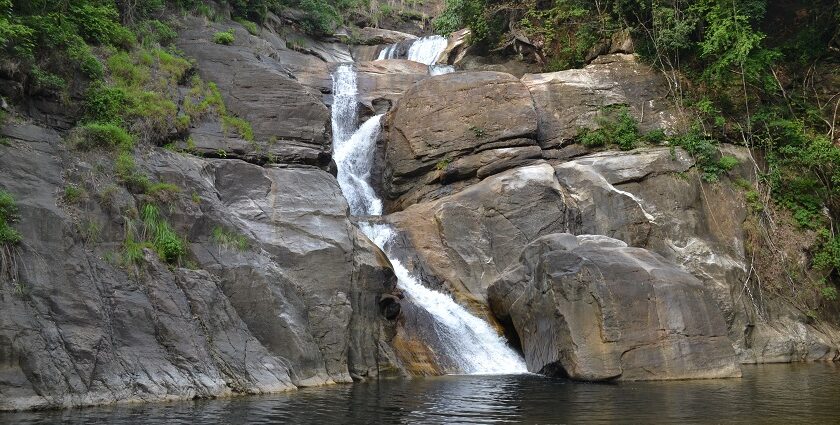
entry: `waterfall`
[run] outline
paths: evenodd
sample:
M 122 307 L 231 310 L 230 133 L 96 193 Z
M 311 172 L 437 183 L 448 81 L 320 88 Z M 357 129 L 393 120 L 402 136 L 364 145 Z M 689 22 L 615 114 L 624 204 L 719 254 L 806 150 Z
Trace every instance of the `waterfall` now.
M 446 38 L 438 35 L 425 37 L 415 40 L 408 49 L 407 59 L 410 60 L 428 65 L 432 65 L 436 63 L 440 55 L 446 48 L 448 43 Z
M 447 38 L 439 35 L 434 35 L 413 40 L 405 54 L 406 59 L 422 63 L 429 66 L 429 71 L 432 76 L 450 73 L 455 71 L 454 67 L 450 65 L 440 64 L 436 63 L 441 54 L 446 48 L 448 44 Z M 377 60 L 392 59 L 400 58 L 401 53 L 400 44 L 392 44 L 381 50 Z
M 403 266 L 402 262 L 389 247 L 395 243 L 393 227 L 385 224 L 371 224 L 362 222 L 359 228 L 386 254 L 394 268 L 400 288 L 411 302 L 428 312 L 434 319 L 432 326 L 441 343 L 443 352 L 456 363 L 460 374 L 503 374 L 526 373 L 527 369 L 522 359 L 490 325 L 455 302 L 449 295 L 427 288 Z M 382 203 L 371 186 L 370 180 L 376 142 L 380 129 L 381 115 L 373 116 L 353 132 L 356 122 L 356 97 L 355 73 L 351 65 L 340 65 L 333 76 L 333 87 L 334 99 L 332 112 L 333 140 L 339 185 L 350 206 L 351 213 L 357 216 L 382 215 Z

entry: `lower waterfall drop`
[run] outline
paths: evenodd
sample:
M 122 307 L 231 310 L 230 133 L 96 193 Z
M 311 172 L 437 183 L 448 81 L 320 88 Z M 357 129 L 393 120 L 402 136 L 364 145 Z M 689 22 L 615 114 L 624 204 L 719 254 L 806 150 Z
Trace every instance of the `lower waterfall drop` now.
M 386 224 L 373 224 L 361 222 L 360 228 L 387 256 L 393 266 L 398 279 L 398 285 L 410 301 L 426 311 L 435 321 L 431 324 L 441 343 L 446 355 L 457 365 L 458 373 L 469 374 L 518 374 L 528 372 L 524 361 L 488 323 L 475 316 L 454 301 L 451 296 L 425 287 L 420 280 L 406 269 L 390 248 L 395 242 L 393 228 Z M 356 103 L 347 101 L 351 92 L 354 99 L 356 92 L 353 65 L 340 65 L 333 77 L 334 102 L 332 112 L 333 140 L 340 187 L 349 204 L 351 213 L 357 216 L 377 216 L 382 214 L 382 203 L 370 183 L 375 148 L 380 129 L 381 115 L 374 116 L 362 124 L 353 134 L 348 136 L 344 129 L 356 127 Z

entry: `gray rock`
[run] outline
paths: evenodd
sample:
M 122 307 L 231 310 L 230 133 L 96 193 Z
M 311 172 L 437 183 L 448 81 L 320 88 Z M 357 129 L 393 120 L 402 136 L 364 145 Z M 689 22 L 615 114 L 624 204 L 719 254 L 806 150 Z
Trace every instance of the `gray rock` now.
M 0 287 L 0 410 L 58 407 L 274 392 L 305 386 L 372 378 L 384 373 L 398 373 L 388 343 L 393 327 L 382 315 L 378 301 L 394 291 L 395 279 L 386 258 L 350 223 L 347 206 L 332 175 L 316 168 L 264 168 L 236 160 L 208 160 L 158 149 L 137 156 L 138 167 L 154 181 L 167 181 L 181 188 L 163 201 L 144 195 L 132 195 L 111 182 L 109 153 L 92 151 L 80 155 L 64 149 L 53 132 L 21 124 L 0 131 L 11 140 L 9 146 L 0 146 L 0 187 L 17 198 L 21 219 L 15 226 L 23 236 L 23 244 L 10 250 L 14 264 L 3 261 Z M 135 216 L 137 207 L 150 202 L 158 203 L 167 222 L 188 241 L 190 269 L 163 265 L 149 249 L 138 268 L 121 260 L 121 247 L 128 223 Z M 245 247 L 227 246 L 213 236 L 219 228 L 244 239 Z M 79 201 L 69 202 L 62 197 L 64 187 L 72 182 L 87 192 Z
M 550 73 L 524 75 L 522 81 L 532 93 L 538 114 L 539 128 L 537 139 L 543 148 L 553 148 L 565 145 L 576 137 L 580 128 L 597 129 L 596 117 L 601 115 L 603 107 L 614 105 L 628 105 L 634 118 L 640 120 L 640 130 L 645 131 L 656 129 L 671 131 L 679 127 L 679 114 L 667 98 L 669 85 L 658 72 L 645 65 L 640 64 L 634 55 L 615 54 L 601 57 L 582 69 L 573 69 Z
M 189 56 L 195 58 L 200 75 L 206 80 L 217 84 L 229 110 L 252 124 L 256 140 L 262 142 L 275 141 L 281 147 L 289 146 L 294 153 L 283 157 L 300 158 L 307 164 L 326 165 L 331 151 L 330 134 L 330 112 L 320 100 L 320 93 L 304 86 L 283 70 L 283 64 L 272 59 L 270 53 L 277 52 L 268 45 L 251 36 L 242 27 L 235 30 L 236 40 L 233 45 L 228 46 L 212 43 L 214 32 L 224 30 L 232 24 L 209 24 L 199 18 L 186 18 L 185 23 L 186 27 L 179 35 L 177 46 Z M 261 55 L 260 49 L 266 49 Z
M 529 371 L 590 381 L 611 380 L 651 380 L 737 377 L 741 375 L 722 314 L 700 281 L 657 255 L 643 249 L 627 247 L 623 243 L 606 238 L 576 237 L 570 234 L 552 234 L 535 240 L 523 250 L 518 264 L 512 264 L 488 290 L 489 302 L 497 316 L 512 323 L 521 342 Z
M 530 94 L 523 84 L 508 74 L 490 72 L 451 73 L 426 79 L 414 85 L 400 100 L 396 106 L 386 117 L 383 134 L 386 140 L 385 168 L 383 186 L 387 197 L 394 199 L 425 182 L 418 178 L 437 168 L 440 161 L 453 161 L 460 157 L 490 149 L 535 144 L 532 140 L 537 130 L 536 114 Z

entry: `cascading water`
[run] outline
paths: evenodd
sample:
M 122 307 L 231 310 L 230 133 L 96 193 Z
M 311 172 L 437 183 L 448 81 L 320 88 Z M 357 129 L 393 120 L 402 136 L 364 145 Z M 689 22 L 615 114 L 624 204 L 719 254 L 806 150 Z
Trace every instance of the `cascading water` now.
M 422 63 L 429 66 L 430 74 L 434 76 L 454 72 L 454 67 L 450 65 L 440 64 L 436 63 L 442 52 L 446 49 L 448 42 L 446 38 L 439 35 L 424 37 L 413 41 L 405 54 L 405 58 L 409 60 Z M 392 44 L 385 48 L 379 53 L 378 60 L 399 58 L 401 54 L 400 44 Z
M 433 327 L 445 353 L 457 366 L 459 373 L 472 374 L 505 374 L 526 373 L 527 369 L 522 359 L 488 323 L 473 315 L 447 295 L 427 288 L 406 269 L 390 248 L 395 242 L 394 231 L 389 225 L 361 223 L 360 228 L 371 240 L 385 252 L 392 264 L 400 287 L 414 304 L 427 311 L 434 320 Z M 382 215 L 382 203 L 371 186 L 370 180 L 375 144 L 380 128 L 381 115 L 373 116 L 350 135 L 347 130 L 356 126 L 355 85 L 355 75 L 352 65 L 340 65 L 333 76 L 333 88 L 334 98 L 332 116 L 335 158 L 338 169 L 338 179 L 340 187 L 350 206 L 351 213 L 358 216 Z

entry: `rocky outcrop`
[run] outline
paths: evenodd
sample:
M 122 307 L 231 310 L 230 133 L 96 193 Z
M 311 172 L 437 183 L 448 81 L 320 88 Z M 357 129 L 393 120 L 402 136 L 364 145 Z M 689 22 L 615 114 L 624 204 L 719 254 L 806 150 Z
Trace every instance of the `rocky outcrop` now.
M 537 119 L 530 94 L 523 84 L 508 74 L 489 72 L 447 74 L 427 79 L 415 85 L 402 97 L 392 112 L 388 115 L 384 126 L 387 143 L 385 147 L 385 165 L 383 187 L 386 196 L 400 204 L 399 197 L 413 190 L 423 190 L 423 186 L 437 180 L 439 172 L 449 163 L 463 157 L 491 149 L 535 145 L 533 138 L 537 130 Z
M 179 35 L 177 46 L 189 56 L 195 59 L 199 73 L 206 80 L 216 83 L 228 109 L 236 115 L 251 122 L 256 141 L 276 143 L 281 147 L 279 161 L 323 165 L 328 163 L 331 150 L 330 129 L 330 112 L 320 100 L 320 93 L 303 85 L 291 74 L 283 72 L 285 66 L 271 57 L 280 53 L 269 44 L 249 35 L 245 29 L 235 26 L 235 41 L 230 47 L 212 42 L 213 33 L 229 28 L 224 24 L 210 23 L 198 18 L 186 18 L 185 28 Z M 207 144 L 211 146 L 219 139 L 207 138 Z M 195 142 L 204 144 L 204 139 Z
M 389 323 L 381 314 L 379 299 L 393 291 L 395 280 L 389 264 L 380 251 L 351 224 L 346 203 L 333 176 L 316 168 L 265 168 L 235 160 L 209 160 L 153 148 L 137 159 L 139 169 L 154 180 L 176 184 L 179 190 L 153 195 L 133 195 L 112 182 L 110 153 L 91 151 L 79 156 L 65 148 L 59 134 L 30 124 L 6 126 L 1 133 L 11 141 L 0 149 L 1 187 L 17 199 L 22 218 L 16 225 L 25 242 L 4 259 L 0 291 L 0 410 L 217 396 L 233 394 L 272 392 L 303 386 L 363 379 L 396 370 L 387 347 Z M 150 202 L 165 206 L 160 213 L 187 242 L 188 254 L 178 266 L 163 266 L 152 251 L 146 250 L 139 264 L 129 261 L 122 250 L 127 228 L 140 226 L 136 211 Z M 63 197 L 65 187 L 73 184 L 82 190 L 80 198 Z
M 627 105 L 643 132 L 661 128 L 667 132 L 679 127 L 679 113 L 673 108 L 673 102 L 666 99 L 669 92 L 669 87 L 664 77 L 648 66 L 639 63 L 634 55 L 616 54 L 600 57 L 584 68 L 549 73 L 524 75 L 522 81 L 532 93 L 539 120 L 538 140 L 541 147 L 548 149 L 562 147 L 574 139 L 581 128 L 593 129 L 598 127 L 597 118 L 604 113 L 603 108 L 615 105 Z
M 580 214 L 569 192 L 558 183 L 553 167 L 544 163 L 511 170 L 489 177 L 452 195 L 443 197 L 436 201 L 417 204 L 387 217 L 405 234 L 415 250 L 419 272 L 440 281 L 444 288 L 454 293 L 457 298 L 477 309 L 485 304 L 486 289 L 515 258 L 511 253 L 519 252 L 530 242 L 541 236 L 558 232 L 579 232 Z
M 375 114 L 385 113 L 395 105 L 398 99 L 416 83 L 429 77 L 429 70 L 427 66 L 416 62 L 398 59 L 363 62 L 354 64 L 357 80 L 358 100 L 365 110 Z
M 655 254 L 643 249 L 627 247 L 624 242 L 603 236 L 553 234 L 535 240 L 523 250 L 519 262 L 509 267 L 488 291 L 490 305 L 499 317 L 512 323 L 521 342 L 529 370 L 581 380 L 649 380 L 740 377 L 737 358 L 728 337 L 726 324 L 715 303 L 705 292 L 702 282 Z

